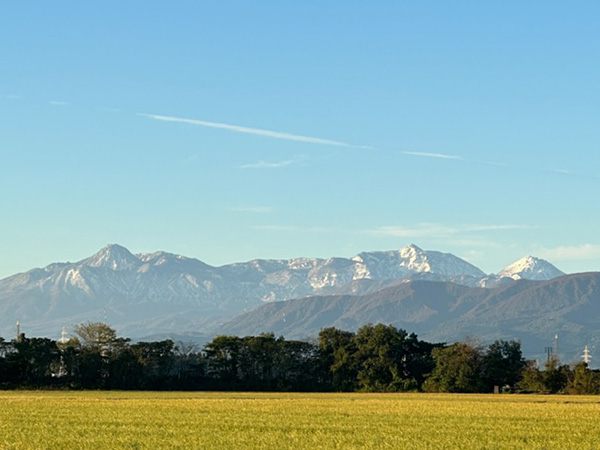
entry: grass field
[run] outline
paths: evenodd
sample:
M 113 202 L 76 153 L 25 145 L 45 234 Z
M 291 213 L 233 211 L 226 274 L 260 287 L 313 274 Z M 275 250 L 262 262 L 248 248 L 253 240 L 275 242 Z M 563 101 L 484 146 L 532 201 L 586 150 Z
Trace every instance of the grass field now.
M 188 393 L 122 392 L 57 392 L 12 391 L 0 393 L 0 449 L 77 449 L 149 448 L 313 449 L 336 448 L 342 449 L 407 448 L 600 448 L 600 397 L 505 395 L 359 394 Z

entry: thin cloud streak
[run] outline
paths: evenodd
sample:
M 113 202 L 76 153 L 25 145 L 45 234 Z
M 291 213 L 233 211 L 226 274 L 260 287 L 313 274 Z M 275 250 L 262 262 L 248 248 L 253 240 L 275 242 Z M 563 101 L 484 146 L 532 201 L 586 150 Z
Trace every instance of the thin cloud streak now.
M 235 132 L 293 141 L 332 146 L 370 149 L 372 147 L 355 145 L 340 141 L 316 137 L 293 134 L 291 133 L 237 125 L 193 119 L 144 113 L 138 113 L 139 116 L 147 117 L 156 120 L 183 123 L 212 128 L 222 129 Z
M 50 103 L 49 104 L 56 106 L 65 106 L 69 105 L 69 103 L 64 101 L 52 100 L 48 102 Z
M 556 174 L 565 175 L 570 175 L 574 174 L 570 171 L 565 169 L 555 168 L 553 169 L 548 169 L 548 171 Z
M 304 157 L 297 157 L 292 159 L 287 160 L 270 162 L 262 160 L 254 163 L 250 163 L 244 164 L 239 166 L 240 169 L 269 169 L 289 167 L 290 166 L 298 163 L 304 160 Z
M 341 231 L 341 229 L 337 227 L 322 227 L 318 226 L 308 227 L 295 226 L 275 225 L 262 225 L 254 227 L 254 229 L 260 230 L 264 231 L 277 232 L 312 233 L 337 233 Z
M 498 167 L 509 167 L 509 164 L 501 162 L 487 161 L 483 161 L 482 164 Z
M 525 225 L 504 224 L 494 225 L 478 225 L 474 224 L 450 225 L 435 223 L 423 223 L 410 226 L 381 226 L 367 231 L 371 234 L 398 237 L 443 237 L 452 236 L 463 233 L 474 232 L 501 231 L 523 229 L 533 229 L 537 227 Z
M 232 211 L 239 212 L 262 213 L 268 213 L 273 211 L 273 208 L 268 206 L 241 206 L 237 207 L 233 207 L 229 209 Z
M 432 158 L 444 159 L 455 160 L 462 160 L 463 158 L 459 156 L 447 154 L 437 153 L 417 152 L 405 151 L 400 152 L 405 155 Z
M 410 226 L 384 226 L 363 230 L 350 230 L 344 227 L 343 232 L 352 232 L 363 234 L 409 238 L 440 238 L 453 237 L 453 242 L 468 245 L 472 245 L 476 242 L 480 244 L 484 243 L 489 245 L 489 241 L 484 241 L 479 238 L 460 238 L 460 235 L 466 233 L 482 233 L 493 231 L 526 230 L 537 229 L 537 226 L 513 224 L 494 224 L 490 225 L 468 224 L 451 225 L 436 223 L 421 223 Z M 279 225 L 262 225 L 254 228 L 256 229 L 270 231 L 295 232 L 337 232 L 341 230 L 339 227 L 332 227 L 316 226 L 306 227 Z

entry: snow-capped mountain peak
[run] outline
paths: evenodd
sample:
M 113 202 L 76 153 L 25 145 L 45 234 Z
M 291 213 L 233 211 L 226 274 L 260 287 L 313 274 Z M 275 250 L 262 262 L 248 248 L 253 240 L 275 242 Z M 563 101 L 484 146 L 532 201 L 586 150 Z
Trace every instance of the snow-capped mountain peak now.
M 143 263 L 126 248 L 116 244 L 110 244 L 104 247 L 91 257 L 83 261 L 83 264 L 93 267 L 100 267 L 115 270 L 124 270 L 135 269 Z
M 565 274 L 547 261 L 530 255 L 522 258 L 512 263 L 497 273 L 498 277 L 505 277 L 515 279 L 548 280 Z
M 396 251 L 378 252 L 362 252 L 351 259 L 363 265 L 363 271 L 369 274 L 368 278 L 381 279 L 401 278 L 413 274 L 427 274 L 446 277 L 460 277 L 464 276 L 478 278 L 486 276 L 481 270 L 469 263 L 451 254 L 435 251 L 423 250 L 414 244 L 410 244 Z

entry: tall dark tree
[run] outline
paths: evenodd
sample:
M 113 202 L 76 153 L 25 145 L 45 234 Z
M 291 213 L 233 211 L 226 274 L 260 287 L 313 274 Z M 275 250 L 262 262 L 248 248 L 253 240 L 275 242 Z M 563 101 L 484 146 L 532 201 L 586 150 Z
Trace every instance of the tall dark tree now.
M 174 366 L 173 386 L 179 389 L 187 390 L 204 388 L 206 384 L 205 376 L 206 374 L 206 360 L 202 356 L 195 343 L 187 342 L 178 342 L 174 347 L 174 358 L 173 362 Z
M 507 386 L 514 387 L 520 379 L 522 371 L 525 366 L 525 361 L 522 355 L 520 342 L 515 340 L 508 341 L 502 340 L 495 340 L 488 348 L 483 358 L 483 381 L 485 385 L 485 389 L 490 392 L 497 386 L 502 387 Z
M 154 342 L 139 342 L 130 346 L 130 351 L 135 358 L 143 374 L 142 381 L 144 389 L 164 389 L 169 383 L 168 379 L 172 374 L 174 359 L 174 344 L 172 340 L 165 340 Z
M 333 327 L 321 329 L 318 337 L 319 347 L 324 368 L 330 375 L 330 381 L 332 390 L 341 392 L 348 391 L 354 391 L 357 387 L 357 382 L 358 366 L 355 357 L 356 349 L 355 334 L 347 331 L 339 330 Z
M 207 364 L 207 375 L 215 381 L 218 388 L 236 389 L 239 385 L 239 374 L 240 356 L 242 345 L 242 339 L 238 337 L 221 335 L 216 337 L 204 346 L 205 357 Z
M 87 322 L 76 326 L 74 331 L 78 337 L 79 347 L 76 365 L 76 382 L 83 388 L 89 389 L 110 388 L 114 387 L 117 382 L 110 377 L 116 370 L 115 365 L 117 361 L 123 362 L 129 350 L 128 345 L 129 339 L 118 338 L 114 329 L 102 322 Z
M 277 372 L 275 390 L 282 391 L 320 391 L 329 388 L 327 372 L 325 371 L 321 362 L 319 350 L 315 344 L 307 342 L 291 340 L 287 341 L 281 338 L 277 340 L 279 349 L 276 355 L 275 365 Z

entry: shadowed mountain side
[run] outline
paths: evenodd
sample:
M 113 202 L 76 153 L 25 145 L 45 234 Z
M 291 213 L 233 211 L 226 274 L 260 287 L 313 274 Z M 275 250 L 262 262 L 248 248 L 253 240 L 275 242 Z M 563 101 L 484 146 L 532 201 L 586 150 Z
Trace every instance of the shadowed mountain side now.
M 330 326 L 350 330 L 354 330 L 366 323 L 391 323 L 411 331 L 417 328 L 422 332 L 443 322 L 466 313 L 485 297 L 489 290 L 482 288 L 471 288 L 451 283 L 422 281 L 412 281 L 389 287 L 371 294 L 356 296 L 347 295 L 317 296 L 267 304 L 237 317 L 223 326 L 219 330 L 226 334 L 252 334 L 254 329 L 262 329 L 294 338 L 316 336 L 321 328 Z
M 453 341 L 471 337 L 479 338 L 484 342 L 500 338 L 507 339 L 515 338 L 523 340 L 524 350 L 537 355 L 542 353 L 544 346 L 552 345 L 555 334 L 559 333 L 561 357 L 568 361 L 576 361 L 584 345 L 600 349 L 600 272 L 564 276 L 547 281 L 516 280 L 494 289 L 462 286 L 445 282 L 411 281 L 370 294 L 358 296 L 316 296 L 284 302 L 271 303 L 239 316 L 219 328 L 218 332 L 225 334 L 250 335 L 265 331 L 271 331 L 289 338 L 315 337 L 321 328 L 331 326 L 352 331 L 367 323 L 388 323 L 418 334 L 421 338 L 431 341 Z

